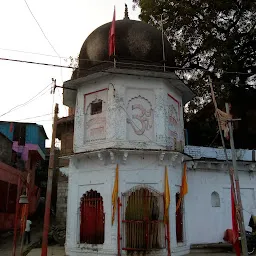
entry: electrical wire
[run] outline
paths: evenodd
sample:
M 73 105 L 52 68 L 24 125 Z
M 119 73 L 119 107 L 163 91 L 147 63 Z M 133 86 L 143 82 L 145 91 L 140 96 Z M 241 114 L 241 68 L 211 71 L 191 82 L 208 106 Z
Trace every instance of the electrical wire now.
M 41 115 L 32 117 L 25 118 L 16 120 L 13 120 L 13 122 L 17 122 L 25 120 L 34 119 L 35 118 L 42 117 L 50 115 L 52 115 L 52 113 L 48 113 L 48 114 Z
M 43 56 L 50 57 L 65 59 L 69 59 L 69 57 L 64 57 L 53 55 L 45 54 L 41 53 L 24 51 L 20 50 L 12 49 L 0 48 L 0 50 L 17 52 L 21 53 L 37 55 Z M 150 67 L 155 67 L 159 68 L 162 66 L 156 65 L 152 65 L 137 63 L 130 63 L 122 62 L 122 64 L 128 65 L 132 65 Z M 256 75 L 256 73 L 250 73 L 235 71 L 225 71 L 224 69 L 223 73 L 232 74 L 251 75 Z M 173 69 L 182 70 L 186 70 L 188 71 L 197 69 L 200 70 L 206 70 L 202 68 L 190 68 L 174 67 L 166 66 L 166 68 Z M 102 63 L 114 63 L 111 61 L 105 61 L 94 59 L 82 59 L 82 58 L 78 60 L 80 60 L 97 62 Z M 74 67 L 60 65 L 61 67 L 66 68 L 72 68 Z M 34 63 L 43 65 L 45 63 Z M 50 64 L 48 65 L 52 65 L 56 66 L 54 64 Z M 21 62 L 23 62 L 22 59 Z M 224 83 L 223 83 L 221 84 L 226 84 Z
M 25 106 L 42 96 L 47 93 L 47 90 L 46 89 L 50 90 L 47 88 L 53 83 L 51 83 L 49 84 L 39 92 L 27 101 L 21 104 L 17 105 L 6 112 L 0 115 L 0 117 L 4 117 L 3 116 L 12 112 L 20 108 Z
M 35 16 L 29 6 L 26 0 L 24 0 L 25 3 L 30 13 L 36 22 L 39 28 L 47 41 L 51 47 L 58 56 L 59 58 L 60 56 L 54 47 L 51 43 L 43 30 L 41 26 L 37 20 Z
M 8 58 L 4 58 L 0 57 L 0 60 L 7 61 L 18 62 L 23 63 L 40 65 L 65 68 L 71 69 L 75 69 L 73 67 L 69 66 L 55 64 L 40 62 L 30 61 L 15 59 Z M 158 69 L 164 66 L 153 65 L 150 65 L 138 63 L 120 62 L 120 63 L 124 65 L 137 66 L 145 67 L 158 68 Z M 241 72 L 233 71 L 224 71 L 223 69 L 222 73 L 231 74 L 249 75 L 254 76 L 252 75 L 256 75 L 256 73 Z M 195 70 L 195 68 L 187 68 L 177 67 L 165 66 L 168 69 L 172 69 L 176 71 L 179 70 L 188 71 Z M 92 62 L 107 63 L 114 63 L 111 61 L 104 61 L 88 59 L 84 59 Z M 77 69 L 84 70 L 88 70 L 88 68 L 85 68 L 77 67 Z M 196 69 L 205 71 L 205 69 L 201 68 L 196 68 Z M 221 83 L 222 84 L 221 82 L 217 82 L 217 83 Z M 99 72 L 103 72 L 105 71 L 101 71 Z M 176 79 L 179 80 L 181 79 Z
M 59 57 L 55 55 L 43 54 L 45 53 L 30 52 L 21 50 L 11 49 L 4 48 L 0 48 L 0 50 L 5 51 L 16 52 L 20 53 L 29 54 L 41 56 L 48 57 L 59 58 Z M 61 58 L 65 59 L 69 59 L 66 57 L 61 57 Z
M 46 35 L 40 24 L 33 13 L 26 0 L 24 0 L 25 3 L 28 9 L 38 26 L 45 38 L 51 47 L 57 55 L 59 59 L 60 65 L 60 72 L 61 82 L 63 85 L 63 76 L 62 69 L 61 65 L 62 67 L 61 57 Z M 59 90 L 58 93 L 60 97 L 61 100 L 61 97 L 59 93 Z

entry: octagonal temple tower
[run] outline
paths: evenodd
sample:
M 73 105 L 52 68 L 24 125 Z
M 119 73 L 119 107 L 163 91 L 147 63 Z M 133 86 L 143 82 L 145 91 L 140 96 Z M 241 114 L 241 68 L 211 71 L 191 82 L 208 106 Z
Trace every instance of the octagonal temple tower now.
M 176 76 L 173 69 L 168 69 L 168 66 L 175 66 L 173 52 L 167 40 L 165 40 L 166 69 L 163 68 L 162 39 L 161 32 L 150 25 L 140 21 L 130 20 L 126 10 L 125 19 L 115 21 L 116 53 L 115 67 L 108 55 L 108 39 L 111 23 L 104 24 L 91 33 L 82 46 L 79 58 L 79 67 L 74 73 L 71 80 L 64 83 L 64 104 L 75 110 L 73 155 L 69 156 L 70 162 L 68 169 L 68 198 L 66 244 L 66 255 L 122 255 L 145 252 L 151 255 L 167 255 L 171 249 L 173 255 L 187 253 L 189 249 L 186 243 L 186 218 L 183 212 L 187 200 L 183 200 L 177 212 L 175 207 L 178 202 L 184 163 L 187 157 L 183 152 L 184 143 L 183 112 L 183 105 L 192 98 L 192 93 Z M 170 192 L 170 206 L 168 207 L 168 185 Z M 169 221 L 165 221 L 165 214 Z

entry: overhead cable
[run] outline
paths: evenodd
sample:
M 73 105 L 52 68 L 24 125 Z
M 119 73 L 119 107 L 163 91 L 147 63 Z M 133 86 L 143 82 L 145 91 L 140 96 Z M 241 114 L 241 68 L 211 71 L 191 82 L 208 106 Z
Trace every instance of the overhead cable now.
M 25 3 L 29 11 L 36 22 L 39 28 L 47 41 L 51 47 L 58 56 L 59 58 L 60 56 L 54 47 L 51 43 L 43 30 L 41 26 L 37 20 L 35 16 L 29 6 L 26 0 L 24 0 Z
M 41 65 L 48 66 L 66 68 L 71 69 L 75 69 L 74 67 L 70 66 L 61 65 L 48 63 L 31 61 L 15 59 L 8 58 L 4 58 L 0 57 L 0 60 L 16 62 L 31 64 Z M 164 66 L 155 65 L 151 65 L 138 63 L 120 62 L 120 63 L 124 65 L 139 66 L 143 67 L 160 68 Z M 176 70 L 182 70 L 187 71 L 194 70 L 196 69 L 205 71 L 205 69 L 203 68 L 187 68 L 179 67 L 165 66 L 166 68 Z M 254 76 L 252 75 L 256 75 L 256 73 L 243 72 L 231 71 L 227 71 L 223 70 L 222 73 L 231 74 L 249 75 Z M 107 63 L 114 63 L 111 61 L 105 61 L 95 60 L 85 59 L 92 62 Z M 88 68 L 85 68 L 77 67 L 77 69 L 84 70 L 88 70 Z M 103 72 L 105 71 L 100 71 Z
M 21 104 L 19 104 L 12 108 L 6 112 L 0 115 L 1 118 L 3 116 L 18 109 L 27 105 L 36 99 L 37 99 L 42 96 L 46 93 L 47 93 L 47 89 L 50 85 L 51 86 L 52 83 L 50 83 L 39 92 L 31 98 L 25 102 Z

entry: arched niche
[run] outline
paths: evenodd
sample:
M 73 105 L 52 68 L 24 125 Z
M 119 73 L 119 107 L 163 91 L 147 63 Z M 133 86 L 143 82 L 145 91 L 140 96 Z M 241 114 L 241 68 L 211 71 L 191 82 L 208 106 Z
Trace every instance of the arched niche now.
M 211 193 L 211 206 L 214 207 L 220 207 L 220 198 L 219 194 L 215 191 Z
M 105 229 L 105 216 L 104 212 L 103 199 L 101 195 L 97 191 L 92 190 L 88 191 L 82 196 L 80 204 L 80 243 L 93 244 L 103 244 L 105 236 L 104 237 Z
M 123 232 L 122 237 L 126 238 L 122 242 L 123 244 L 122 249 L 131 252 L 146 251 L 150 251 L 165 248 L 165 235 L 164 214 L 164 205 L 163 194 L 160 193 L 147 186 L 137 186 L 128 191 L 122 195 L 122 218 Z

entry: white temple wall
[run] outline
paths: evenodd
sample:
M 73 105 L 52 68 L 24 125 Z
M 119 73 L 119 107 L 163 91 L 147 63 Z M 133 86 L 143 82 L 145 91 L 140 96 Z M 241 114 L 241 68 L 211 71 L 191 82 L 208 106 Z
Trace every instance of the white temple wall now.
M 158 149 L 164 148 L 173 149 L 179 144 L 180 146 L 184 145 L 183 120 L 183 106 L 181 92 L 174 88 L 171 83 L 163 79 L 157 78 L 148 78 L 137 76 L 115 75 L 89 82 L 78 88 L 76 104 L 74 140 L 74 153 L 105 148 L 125 148 Z M 98 100 L 102 100 L 102 113 L 91 115 L 91 103 Z
M 188 170 L 188 181 L 189 191 L 186 197 L 186 212 L 185 212 L 187 220 L 187 236 L 189 244 L 216 243 L 223 242 L 224 230 L 232 228 L 231 219 L 231 204 L 230 183 L 229 174 L 223 170 L 211 170 L 203 169 L 197 170 Z M 250 217 L 250 212 L 255 213 L 256 207 L 255 195 L 256 185 L 256 178 L 254 174 L 247 169 L 247 171 L 239 171 L 240 184 L 241 190 L 241 195 L 244 211 L 243 211 L 246 229 L 250 231 L 251 229 L 248 225 Z M 219 206 L 218 203 L 218 199 L 216 202 L 216 194 L 211 198 L 213 192 L 217 192 L 219 196 Z
M 114 184 L 115 176 L 116 164 L 107 163 L 105 166 L 104 161 L 100 161 L 97 157 L 90 156 L 90 160 L 85 156 L 82 158 L 72 159 L 69 169 L 69 185 L 67 229 L 66 251 L 72 255 L 79 255 L 83 252 L 93 252 L 94 249 L 103 254 L 107 253 L 115 255 L 117 248 L 117 210 L 115 216 L 115 221 L 113 226 L 111 225 L 112 207 L 111 197 Z M 119 196 L 130 189 L 139 185 L 145 185 L 154 189 L 160 193 L 164 193 L 164 182 L 165 162 L 159 164 L 159 155 L 140 154 L 128 156 L 126 164 L 119 164 Z M 103 198 L 105 217 L 105 240 L 103 245 L 89 245 L 79 244 L 80 226 L 80 199 L 85 192 L 93 189 L 100 193 Z M 176 238 L 175 213 L 176 206 L 175 203 L 175 193 L 180 191 L 182 169 L 181 164 L 168 165 L 168 174 L 171 196 L 171 204 L 169 212 L 170 216 L 170 222 L 171 244 L 173 252 L 188 250 L 186 226 L 186 218 L 184 217 L 185 222 L 184 227 L 184 243 L 177 245 Z

